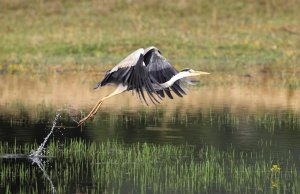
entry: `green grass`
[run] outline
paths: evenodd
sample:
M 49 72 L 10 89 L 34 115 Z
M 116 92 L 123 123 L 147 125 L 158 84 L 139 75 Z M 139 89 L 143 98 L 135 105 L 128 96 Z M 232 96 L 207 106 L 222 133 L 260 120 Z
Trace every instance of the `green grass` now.
M 122 1 L 118 0 L 108 1 L 52 1 L 34 0 L 25 2 L 20 0 L 6 1 L 2 0 L 0 8 L 0 21 L 1 25 L 0 34 L 0 71 L 8 73 L 21 72 L 51 72 L 52 68 L 56 69 L 69 69 L 77 71 L 88 70 L 104 70 L 120 61 L 123 57 L 137 48 L 154 45 L 161 49 L 165 56 L 179 69 L 187 66 L 212 72 L 249 73 L 256 73 L 267 69 L 274 73 L 293 75 L 299 73 L 299 44 L 300 40 L 299 15 L 300 4 L 295 1 L 276 0 L 272 1 L 242 1 L 232 0 L 224 2 L 216 1 L 172 1 L 168 0 L 163 3 L 159 1 Z M 10 66 L 17 63 L 18 67 Z
M 86 192 L 95 193 L 102 191 L 112 193 L 122 193 L 125 186 L 128 193 L 145 193 L 149 192 L 158 193 L 193 193 L 198 192 L 209 193 L 213 192 L 236 193 L 298 193 L 300 188 L 298 170 L 293 156 L 288 152 L 279 159 L 274 155 L 263 151 L 253 152 L 239 152 L 232 148 L 224 151 L 217 149 L 212 146 L 204 146 L 200 148 L 186 145 L 170 145 L 136 144 L 127 145 L 113 141 L 108 141 L 101 143 L 88 142 L 81 140 L 72 139 L 62 144 L 52 141 L 47 148 L 47 156 L 55 157 L 48 159 L 46 170 L 53 181 L 59 194 L 74 191 L 74 182 L 82 185 L 80 189 Z M 14 182 L 20 182 L 18 193 L 29 192 L 38 193 L 40 188 L 34 185 L 39 185 L 38 170 L 24 162 L 14 164 L 14 160 L 7 162 L 2 162 L 0 173 L 1 187 L 6 186 L 7 190 L 11 189 Z M 35 145 L 24 145 L 17 148 L 0 143 L 0 153 L 7 153 L 8 149 L 14 150 L 18 149 L 23 153 L 28 153 Z M 271 171 L 273 165 L 279 165 L 280 171 Z M 46 191 L 50 191 L 45 180 L 44 185 Z M 75 186 L 77 190 L 81 186 Z

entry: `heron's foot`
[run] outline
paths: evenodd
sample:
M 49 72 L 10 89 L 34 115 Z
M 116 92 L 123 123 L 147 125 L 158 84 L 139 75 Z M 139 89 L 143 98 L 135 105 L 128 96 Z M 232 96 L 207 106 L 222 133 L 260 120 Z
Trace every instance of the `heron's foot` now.
M 80 120 L 78 124 L 78 127 L 82 125 L 83 123 L 89 119 L 91 119 L 95 115 L 102 104 L 103 102 L 103 100 L 102 100 L 98 102 L 87 116 Z
M 95 115 L 93 114 L 89 114 L 89 115 L 80 120 L 78 124 L 78 128 L 80 126 L 85 122 L 90 119 Z

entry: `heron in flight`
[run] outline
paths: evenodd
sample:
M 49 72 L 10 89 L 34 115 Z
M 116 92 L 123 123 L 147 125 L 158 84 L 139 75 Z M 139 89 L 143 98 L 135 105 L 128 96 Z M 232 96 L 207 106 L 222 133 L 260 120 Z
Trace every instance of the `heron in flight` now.
M 184 82 L 190 84 L 192 83 L 185 77 L 196 76 L 203 74 L 210 74 L 206 72 L 197 71 L 187 68 L 179 72 L 163 57 L 160 51 L 155 47 L 149 47 L 145 49 L 140 48 L 129 55 L 105 74 L 104 79 L 98 83 L 94 89 L 110 84 L 117 85 L 117 89 L 109 95 L 100 99 L 86 117 L 80 120 L 78 126 L 82 125 L 86 121 L 94 116 L 104 101 L 118 94 L 128 91 L 135 91 L 141 100 L 148 104 L 145 93 L 153 104 L 159 103 L 161 99 L 165 97 L 165 93 L 170 99 L 174 99 L 171 93 L 172 90 L 177 96 L 181 97 L 186 94 L 187 87 L 182 83 Z

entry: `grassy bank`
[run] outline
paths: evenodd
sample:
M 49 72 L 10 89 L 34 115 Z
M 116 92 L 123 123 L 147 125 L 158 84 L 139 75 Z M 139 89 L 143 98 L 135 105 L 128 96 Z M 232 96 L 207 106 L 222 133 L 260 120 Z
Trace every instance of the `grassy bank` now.
M 213 72 L 247 73 L 270 72 L 274 74 L 287 74 L 294 77 L 300 74 L 299 53 L 300 31 L 299 14 L 300 4 L 295 1 L 286 2 L 282 0 L 242 1 L 232 0 L 224 2 L 216 1 L 163 1 L 120 1 L 116 0 L 110 1 L 42 1 L 1 0 L 0 13 L 0 71 L 4 73 L 29 72 L 45 72 L 71 70 L 78 71 L 103 70 L 112 66 L 136 48 L 156 45 L 173 63 L 179 69 L 188 66 Z

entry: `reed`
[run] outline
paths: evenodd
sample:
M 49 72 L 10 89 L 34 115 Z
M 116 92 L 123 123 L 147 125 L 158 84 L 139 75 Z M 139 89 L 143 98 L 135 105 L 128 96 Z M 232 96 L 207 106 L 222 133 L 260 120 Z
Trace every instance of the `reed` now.
M 288 152 L 279 158 L 275 155 L 266 151 L 250 152 L 238 151 L 233 148 L 225 150 L 220 150 L 213 146 L 207 146 L 198 147 L 186 145 L 158 145 L 146 143 L 126 144 L 115 141 L 107 141 L 99 143 L 85 141 L 80 139 L 71 139 L 61 143 L 52 140 L 47 148 L 47 154 L 50 158 L 45 159 L 46 163 L 46 170 L 51 178 L 58 192 L 73 192 L 77 191 L 95 193 L 102 191 L 112 193 L 122 193 L 126 191 L 132 193 L 145 193 L 149 192 L 156 193 L 191 193 L 200 192 L 209 193 L 213 192 L 236 193 L 298 193 L 300 188 L 297 160 Z M 43 179 L 37 168 L 26 161 L 10 160 L 1 159 L 0 182 L 0 187 L 4 188 L 9 192 L 16 191 L 20 193 L 28 192 L 39 193 L 43 191 L 51 191 L 46 180 L 39 182 Z M 24 144 L 20 147 L 9 146 L 9 149 L 14 150 L 18 149 L 24 153 L 37 146 Z M 19 182 L 19 188 L 12 188 L 15 182 Z M 1 141 L 1 154 L 6 145 Z

